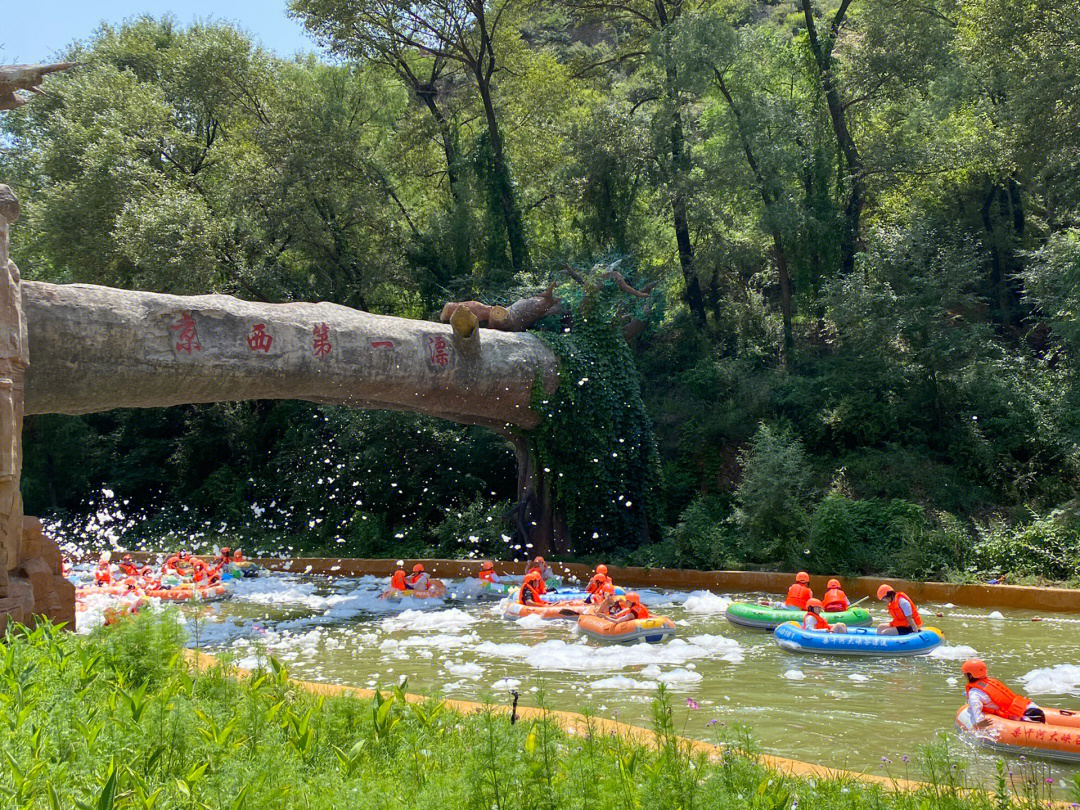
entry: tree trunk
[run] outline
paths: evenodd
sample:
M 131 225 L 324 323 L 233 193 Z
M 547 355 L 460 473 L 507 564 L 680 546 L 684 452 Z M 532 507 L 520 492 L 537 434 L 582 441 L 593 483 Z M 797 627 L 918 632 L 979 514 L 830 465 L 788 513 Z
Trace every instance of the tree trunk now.
M 468 351 L 449 325 L 369 314 L 329 303 L 258 304 L 221 295 L 179 296 L 120 290 L 90 285 L 56 285 L 24 281 L 21 294 L 28 324 L 31 365 L 26 378 L 26 413 L 87 413 L 123 407 L 161 407 L 190 403 L 267 399 L 296 399 L 328 404 L 420 412 L 466 424 L 530 429 L 541 419 L 530 407 L 537 375 L 552 392 L 558 383 L 555 355 L 537 338 L 528 334 L 484 331 L 477 351 Z
M 479 91 L 483 105 L 492 152 L 492 166 L 493 180 L 497 184 L 501 211 L 506 231 L 512 266 L 517 272 L 530 266 L 523 222 L 504 154 L 503 143 L 491 94 L 490 84 L 478 65 L 476 72 Z

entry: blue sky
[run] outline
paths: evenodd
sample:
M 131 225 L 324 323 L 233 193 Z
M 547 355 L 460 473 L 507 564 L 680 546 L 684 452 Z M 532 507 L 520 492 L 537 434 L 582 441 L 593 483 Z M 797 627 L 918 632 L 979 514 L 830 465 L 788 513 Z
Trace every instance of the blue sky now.
M 236 23 L 269 49 L 283 56 L 316 49 L 299 24 L 285 15 L 286 0 L 0 0 L 0 64 L 16 62 L 23 63 L 48 61 L 74 40 L 86 39 L 103 21 L 118 23 L 130 17 L 148 13 L 154 16 L 172 14 L 180 23 L 188 23 L 196 19 L 221 19 Z

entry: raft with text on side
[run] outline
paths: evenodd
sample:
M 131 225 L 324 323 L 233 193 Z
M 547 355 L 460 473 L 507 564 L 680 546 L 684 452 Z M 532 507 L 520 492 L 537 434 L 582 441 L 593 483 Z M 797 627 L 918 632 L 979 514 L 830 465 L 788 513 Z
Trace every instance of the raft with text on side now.
M 789 622 L 778 626 L 774 632 L 775 642 L 784 650 L 794 652 L 839 655 L 892 657 L 925 655 L 943 643 L 944 637 L 938 628 L 925 627 L 919 632 L 906 635 L 879 635 L 874 628 L 857 627 L 849 629 L 847 633 L 834 633 L 804 629 L 796 622 Z
M 631 643 L 642 641 L 649 643 L 658 643 L 675 636 L 677 628 L 671 618 L 658 616 L 641 619 L 631 619 L 617 622 L 607 617 L 594 613 L 583 613 L 578 617 L 577 624 L 582 633 L 591 639 L 606 643 Z
M 730 604 L 724 613 L 728 622 L 737 627 L 770 631 L 787 622 L 800 619 L 806 611 L 795 608 L 788 608 L 740 602 Z M 845 611 L 823 613 L 824 617 L 829 624 L 843 623 L 850 627 L 860 627 L 872 625 L 872 618 L 868 610 L 854 606 Z
M 154 589 L 148 589 L 143 592 L 145 596 L 173 602 L 200 601 L 215 601 L 226 598 L 231 592 L 229 586 L 224 583 L 199 586 L 192 583 L 183 583 L 173 587 Z
M 379 599 L 393 600 L 410 599 L 443 598 L 447 595 L 447 589 L 445 584 L 440 580 L 433 579 L 429 581 L 428 589 L 422 590 L 400 590 L 392 588 L 384 592 Z
M 974 741 L 978 746 L 1000 753 L 1033 756 L 1065 762 L 1080 763 L 1080 712 L 1054 709 L 1043 709 L 1046 719 L 1046 723 L 1012 720 L 994 715 L 984 714 L 985 723 L 976 728 L 972 723 L 967 705 L 958 710 L 956 717 L 957 730 Z
M 543 619 L 549 620 L 562 619 L 575 619 L 591 607 L 582 600 L 575 600 L 554 602 L 543 605 L 524 605 L 512 599 L 504 601 L 503 610 L 504 618 L 514 620 L 530 616 L 538 616 Z
M 521 588 L 521 578 L 517 576 L 516 581 L 488 582 L 481 582 L 480 588 L 481 592 L 501 596 L 513 595 Z M 557 578 L 551 578 L 545 581 L 545 585 L 549 592 L 554 592 L 561 586 L 561 580 Z

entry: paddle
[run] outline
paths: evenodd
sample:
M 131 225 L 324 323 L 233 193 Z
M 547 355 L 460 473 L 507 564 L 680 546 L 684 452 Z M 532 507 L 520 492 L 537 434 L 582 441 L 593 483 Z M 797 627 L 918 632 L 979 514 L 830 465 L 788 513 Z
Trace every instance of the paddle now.
M 866 601 L 870 596 L 868 595 L 849 605 L 849 609 L 857 606 Z

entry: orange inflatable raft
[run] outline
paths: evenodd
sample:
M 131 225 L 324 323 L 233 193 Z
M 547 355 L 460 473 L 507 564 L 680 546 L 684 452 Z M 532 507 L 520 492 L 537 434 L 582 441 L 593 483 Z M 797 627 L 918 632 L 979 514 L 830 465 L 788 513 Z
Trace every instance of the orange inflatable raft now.
M 389 589 L 381 595 L 380 599 L 388 599 L 392 600 L 409 599 L 441 598 L 445 597 L 447 593 L 447 589 L 445 585 L 442 581 L 433 579 L 426 590 L 407 590 Z
M 984 727 L 974 728 L 971 722 L 967 705 L 957 712 L 956 723 L 959 731 L 971 736 L 980 747 L 1007 754 L 1033 756 L 1060 761 L 1076 763 L 1080 762 L 1080 712 L 1044 708 L 1046 723 L 1010 720 L 994 715 L 984 715 L 987 722 Z
M 214 585 L 196 586 L 190 583 L 185 583 L 175 587 L 158 589 L 149 589 L 144 592 L 147 597 L 157 598 L 166 601 L 180 602 L 185 601 L 213 601 L 225 598 L 229 593 L 229 589 L 225 584 L 219 583 Z
M 610 618 L 593 613 L 588 613 L 578 616 L 578 627 L 588 638 L 607 643 L 631 643 L 641 641 L 649 643 L 658 643 L 674 636 L 676 632 L 675 624 L 670 618 L 658 616 L 641 619 L 631 619 L 617 622 Z
M 569 600 L 551 603 L 544 605 L 524 605 L 514 600 L 508 600 L 504 603 L 503 612 L 505 618 L 514 620 L 528 616 L 537 616 L 547 620 L 575 618 L 592 607 L 581 600 Z

